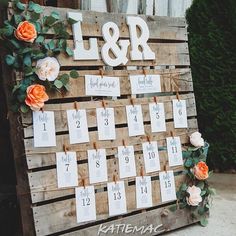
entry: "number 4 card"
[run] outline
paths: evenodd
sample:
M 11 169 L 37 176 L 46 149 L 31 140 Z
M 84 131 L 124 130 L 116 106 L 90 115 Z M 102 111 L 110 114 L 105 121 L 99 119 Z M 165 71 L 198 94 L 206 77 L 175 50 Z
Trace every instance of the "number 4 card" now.
M 125 192 L 125 188 L 124 181 L 116 181 L 118 182 L 113 182 L 107 183 L 108 199 L 109 212 L 109 216 L 113 216 L 127 213 L 126 196 Z
M 49 147 L 56 146 L 55 124 L 54 119 L 54 112 L 50 111 L 34 111 L 33 114 L 33 121 L 34 141 L 34 147 Z
M 58 152 L 56 153 L 57 165 L 57 174 L 58 188 L 69 187 L 78 186 L 78 182 L 77 163 L 76 152 Z
M 175 185 L 174 174 L 172 170 L 170 171 L 164 172 L 160 172 L 159 174 L 160 184 L 161 194 L 162 202 L 170 201 L 175 200 L 176 200 L 176 192 Z
M 76 197 L 76 207 L 77 223 L 85 222 L 90 221 L 96 220 L 96 210 L 95 195 L 94 186 L 87 186 L 83 187 L 79 187 L 75 189 Z

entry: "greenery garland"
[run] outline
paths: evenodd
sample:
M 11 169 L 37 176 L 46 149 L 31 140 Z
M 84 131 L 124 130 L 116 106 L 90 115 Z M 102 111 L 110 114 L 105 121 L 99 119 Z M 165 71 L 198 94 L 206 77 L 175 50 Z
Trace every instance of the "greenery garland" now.
M 11 2 L 14 14 L 9 20 L 4 21 L 4 27 L 0 29 L 0 40 L 4 45 L 8 52 L 5 58 L 6 64 L 22 74 L 22 78 L 14 87 L 12 91 L 13 96 L 12 109 L 15 111 L 19 111 L 26 113 L 30 108 L 33 110 L 38 110 L 42 108 L 44 104 L 49 98 L 46 91 L 56 91 L 61 92 L 69 90 L 69 79 L 72 78 L 76 79 L 79 76 L 77 71 L 73 70 L 68 74 L 60 74 L 59 76 L 60 65 L 56 58 L 61 52 L 70 57 L 73 55 L 73 51 L 67 46 L 67 40 L 69 37 L 67 30 L 75 21 L 71 19 L 63 20 L 65 21 L 60 20 L 60 14 L 53 10 L 50 15 L 46 16 L 43 15 L 43 7 L 30 1 L 28 5 L 23 4 L 18 0 L 16 0 Z M 49 33 L 53 34 L 53 38 L 47 40 L 45 35 Z

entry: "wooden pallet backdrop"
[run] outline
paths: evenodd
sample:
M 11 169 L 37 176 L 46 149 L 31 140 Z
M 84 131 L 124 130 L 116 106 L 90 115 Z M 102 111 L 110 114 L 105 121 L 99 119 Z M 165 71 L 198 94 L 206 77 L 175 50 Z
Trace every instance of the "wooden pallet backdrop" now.
M 188 47 L 186 23 L 184 18 L 174 18 L 151 16 L 141 16 L 147 23 L 150 33 L 149 45 L 156 55 L 156 61 L 129 61 L 127 65 L 114 68 L 105 66 L 102 60 L 92 61 L 76 61 L 63 55 L 58 56 L 61 66 L 61 73 L 68 72 L 73 68 L 79 72 L 80 77 L 76 80 L 70 79 L 70 92 L 63 94 L 55 93 L 49 94 L 50 99 L 45 106 L 45 110 L 54 111 L 55 115 L 56 134 L 57 146 L 45 148 L 34 148 L 33 139 L 32 114 L 30 113 L 18 116 L 9 112 L 11 127 L 11 136 L 14 149 L 15 161 L 18 183 L 18 198 L 20 203 L 24 235 L 35 235 L 39 236 L 48 235 L 81 235 L 92 236 L 96 235 L 100 224 L 123 223 L 128 223 L 139 226 L 152 224 L 157 225 L 162 224 L 161 231 L 169 231 L 196 222 L 186 210 L 179 210 L 174 213 L 165 211 L 173 202 L 162 204 L 160 194 L 158 172 L 152 174 L 153 207 L 143 211 L 136 209 L 135 192 L 135 177 L 125 179 L 128 214 L 112 218 L 108 216 L 108 203 L 106 183 L 95 184 L 96 196 L 97 222 L 79 224 L 76 222 L 75 199 L 75 188 L 58 189 L 57 185 L 55 152 L 63 151 L 63 144 L 67 145 L 71 151 L 76 151 L 77 156 L 79 179 L 81 184 L 81 176 L 86 177 L 88 182 L 88 167 L 86 151 L 93 148 L 93 142 L 96 141 L 99 148 L 105 148 L 107 154 L 108 180 L 112 181 L 114 172 L 119 177 L 119 170 L 116 156 L 117 146 L 122 145 L 122 139 L 125 139 L 127 143 L 134 146 L 136 162 L 137 174 L 144 163 L 142 152 L 142 142 L 146 142 L 146 136 L 129 137 L 125 109 L 125 105 L 130 104 L 131 93 L 129 75 L 143 73 L 144 68 L 147 74 L 161 74 L 161 93 L 155 94 L 159 102 L 164 102 L 166 118 L 167 131 L 160 133 L 151 133 L 148 104 L 153 101 L 154 97 L 140 96 L 134 99 L 134 103 L 142 105 L 145 130 L 152 140 L 157 140 L 159 148 L 166 146 L 165 138 L 170 136 L 170 131 L 174 131 L 176 136 L 180 136 L 182 145 L 187 145 L 189 141 L 188 135 L 197 130 L 196 108 L 192 80 Z M 84 80 L 84 74 L 91 74 L 98 75 L 100 67 L 104 69 L 104 75 L 116 76 L 120 77 L 121 89 L 121 97 L 117 98 L 104 97 L 106 106 L 115 108 L 116 133 L 117 137 L 115 141 L 97 141 L 97 135 L 96 114 L 95 109 L 102 106 L 101 98 L 93 98 L 85 95 Z M 83 11 L 82 31 L 85 45 L 89 37 L 98 37 L 99 50 L 104 43 L 101 30 L 103 24 L 109 21 L 113 21 L 119 26 L 121 39 L 129 39 L 129 32 L 125 21 L 126 15 L 122 14 L 114 14 Z M 90 143 L 70 145 L 66 115 L 66 109 L 74 109 L 74 101 L 79 101 L 79 108 L 86 108 L 89 129 Z M 176 98 L 176 91 L 179 91 L 180 98 L 186 100 L 188 121 L 188 129 L 174 129 L 172 105 L 172 99 Z M 175 175 L 176 189 L 184 181 L 183 166 L 171 167 L 167 168 L 173 170 Z M 45 7 L 44 14 L 48 15 L 53 9 L 61 13 L 61 19 L 65 19 L 69 9 Z M 13 74 L 4 66 L 4 77 L 10 77 L 18 80 L 22 79 L 18 73 Z M 165 164 L 168 159 L 166 151 L 162 149 L 160 153 L 161 171 Z M 9 83 L 13 83 L 5 78 L 5 87 L 9 105 L 10 94 Z M 73 49 L 73 39 L 72 34 L 70 30 L 71 38 L 68 43 Z M 12 14 L 10 8 L 7 13 Z

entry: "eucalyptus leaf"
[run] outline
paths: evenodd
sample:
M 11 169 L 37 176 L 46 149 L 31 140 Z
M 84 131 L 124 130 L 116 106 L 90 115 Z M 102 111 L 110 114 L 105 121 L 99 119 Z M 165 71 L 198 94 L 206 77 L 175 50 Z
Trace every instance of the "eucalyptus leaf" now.
M 207 226 L 208 222 L 208 220 L 204 217 L 203 216 L 200 220 L 200 224 L 204 227 Z
M 200 195 L 203 196 L 205 195 L 207 191 L 206 190 L 202 190 Z
M 57 12 L 53 11 L 52 13 L 51 11 L 51 16 L 57 20 L 61 19 L 60 18 L 60 14 Z
M 44 40 L 45 39 L 44 36 L 40 35 L 39 35 L 36 40 L 35 42 L 38 43 L 42 43 Z
M 69 18 L 68 17 L 67 22 L 71 25 L 76 23 L 79 22 L 71 18 Z
M 15 57 L 9 54 L 7 56 L 6 54 L 5 60 L 7 65 L 11 66 L 12 65 L 13 65 L 16 59 Z
M 21 23 L 23 19 L 24 18 L 20 15 L 14 14 L 14 20 L 16 25 L 17 23 L 17 25 Z
M 77 79 L 79 77 L 79 73 L 75 70 L 71 70 L 70 73 L 70 77 L 74 79 Z
M 30 54 L 26 54 L 23 59 L 23 62 L 25 66 L 30 67 L 32 63 L 31 59 L 31 55 Z
M 55 44 L 53 40 L 51 40 L 48 44 L 49 49 L 52 50 L 55 48 Z
M 64 85 L 64 88 L 69 92 L 70 91 L 70 87 L 69 84 L 65 84 L 67 85 Z
M 25 9 L 25 5 L 20 2 L 18 2 L 17 1 L 16 6 L 19 10 L 24 11 Z
M 198 188 L 203 189 L 205 185 L 203 181 L 199 181 L 199 184 L 198 182 L 197 187 L 200 187 Z
M 20 45 L 18 41 L 14 39 L 10 39 L 12 40 L 9 40 L 13 46 L 17 49 L 21 48 L 20 47 Z
M 184 166 L 188 168 L 192 166 L 193 164 L 193 162 L 191 158 L 189 158 L 185 161 Z
M 68 55 L 69 56 L 73 56 L 73 51 L 70 49 L 72 48 L 66 47 L 66 52 Z
M 61 89 L 63 87 L 63 83 L 59 80 L 58 79 L 54 81 L 54 84 L 56 88 Z
M 69 78 L 68 74 L 64 74 L 60 76 L 59 79 L 63 84 L 65 86 L 67 83 L 68 85 L 69 79 Z
M 20 106 L 20 111 L 23 113 L 27 113 L 29 111 L 29 107 L 27 105 L 23 104 Z
M 38 4 L 34 4 L 32 7 L 34 12 L 37 13 L 42 13 L 43 12 L 43 8 Z
M 203 215 L 205 212 L 205 208 L 200 206 L 199 208 L 198 206 L 198 213 L 199 215 Z

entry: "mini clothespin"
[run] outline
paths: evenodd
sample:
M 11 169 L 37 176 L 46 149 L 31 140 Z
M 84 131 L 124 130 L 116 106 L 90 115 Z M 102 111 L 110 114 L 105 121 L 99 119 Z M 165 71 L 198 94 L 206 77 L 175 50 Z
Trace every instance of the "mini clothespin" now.
M 170 131 L 170 134 L 173 139 L 174 137 L 174 132 L 172 131 Z
M 85 180 L 86 179 L 82 178 L 82 184 L 85 190 L 86 187 Z
M 117 177 L 114 173 L 113 176 L 113 183 L 114 181 L 116 185 L 117 182 Z
M 95 143 L 94 141 L 93 146 L 96 151 L 98 150 L 97 145 L 96 141 Z
M 63 143 L 63 150 L 65 153 L 66 154 L 67 154 L 68 148 L 65 143 L 64 145 Z
M 74 107 L 77 112 L 79 109 L 78 102 L 76 100 L 74 103 Z
M 158 97 L 154 96 L 154 101 L 157 105 L 157 98 Z
M 104 72 L 105 71 L 101 68 L 99 69 L 101 78 L 103 78 Z
M 147 73 L 145 69 L 143 67 L 143 73 L 145 76 L 146 78 Z
M 125 148 L 126 148 L 127 145 L 126 144 L 125 140 L 123 139 L 122 138 L 122 143 Z
M 134 106 L 134 98 L 130 98 L 130 101 L 133 106 Z
M 151 139 L 149 135 L 146 136 L 148 143 L 149 141 L 149 145 L 151 143 Z
M 104 99 L 102 101 L 102 105 L 104 109 L 106 109 L 106 105 Z
M 165 163 L 164 166 L 164 170 L 167 174 L 167 163 Z
M 40 112 L 44 113 L 44 107 L 43 107 L 39 109 L 42 111 Z
M 144 175 L 144 171 L 143 166 L 141 166 L 140 173 L 140 174 L 143 179 Z
M 180 96 L 178 90 L 176 93 L 176 97 L 178 100 L 179 102 L 180 100 Z

